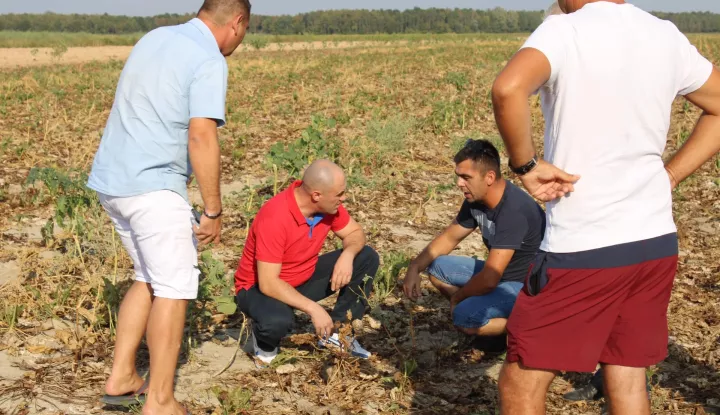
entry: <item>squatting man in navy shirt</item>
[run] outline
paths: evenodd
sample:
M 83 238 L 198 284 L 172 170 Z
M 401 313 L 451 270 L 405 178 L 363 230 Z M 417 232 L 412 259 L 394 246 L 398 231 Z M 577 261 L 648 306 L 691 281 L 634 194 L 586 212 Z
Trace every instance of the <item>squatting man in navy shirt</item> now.
M 404 281 L 404 292 L 412 301 L 420 297 L 420 273 L 427 270 L 431 283 L 449 300 L 454 327 L 469 335 L 481 336 L 487 340 L 485 347 L 504 349 L 506 324 L 518 295 L 523 286 L 529 265 L 539 248 L 545 231 L 545 218 L 543 210 L 529 195 L 501 177 L 499 152 L 491 143 L 485 140 L 469 140 L 455 157 L 457 184 L 466 198 L 455 220 L 420 253 L 411 263 Z M 476 228 L 480 228 L 484 243 L 490 252 L 486 261 L 467 257 L 449 255 L 459 243 L 471 234 Z

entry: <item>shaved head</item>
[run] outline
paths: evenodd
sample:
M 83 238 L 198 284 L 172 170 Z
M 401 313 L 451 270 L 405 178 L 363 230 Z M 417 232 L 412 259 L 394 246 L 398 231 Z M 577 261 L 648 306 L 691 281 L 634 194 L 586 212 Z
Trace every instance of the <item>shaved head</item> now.
M 249 0 L 205 0 L 201 8 L 199 13 L 208 16 L 217 26 L 224 26 L 234 17 L 240 14 L 244 15 L 246 22 L 249 17 L 251 9 L 251 5 Z
M 309 193 L 316 191 L 323 192 L 331 189 L 336 186 L 339 182 L 343 182 L 345 177 L 343 170 L 336 164 L 328 160 L 321 159 L 313 162 L 306 170 L 303 176 L 303 185 Z

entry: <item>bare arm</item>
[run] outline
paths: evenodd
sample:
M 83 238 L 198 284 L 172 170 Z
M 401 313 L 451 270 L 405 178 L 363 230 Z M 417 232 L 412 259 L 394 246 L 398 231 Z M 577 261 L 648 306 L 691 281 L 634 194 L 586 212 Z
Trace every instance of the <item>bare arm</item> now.
M 666 167 L 673 188 L 688 177 L 720 151 L 720 72 L 715 67 L 709 79 L 699 90 L 685 96 L 688 100 L 704 111 L 689 138 L 676 154 L 667 162 Z
M 466 228 L 458 224 L 455 220 L 438 236 L 410 263 L 408 273 L 411 270 L 418 273 L 424 271 L 434 260 L 440 256 L 449 254 L 456 248 L 458 244 L 472 233 L 473 229 Z
M 406 296 L 413 300 L 417 300 L 420 296 L 420 272 L 424 271 L 435 259 L 443 255 L 447 255 L 463 240 L 473 232 L 473 229 L 469 229 L 462 226 L 455 220 L 450 225 L 426 247 L 416 258 L 411 261 L 404 282 L 404 291 Z
M 513 167 L 520 167 L 529 162 L 536 154 L 531 135 L 531 117 L 529 97 L 550 79 L 551 73 L 550 63 L 545 55 L 536 49 L 526 48 L 518 52 L 510 61 L 494 82 L 492 93 L 493 107 L 497 125 L 506 147 Z M 573 185 L 580 177 L 570 175 L 539 159 L 538 165 L 530 172 L 521 177 L 523 184 L 531 195 L 542 201 L 550 201 L 574 190 Z
M 217 133 L 217 124 L 215 120 L 204 118 L 191 118 L 188 135 L 188 150 L 191 164 L 198 182 L 206 213 L 210 215 L 218 215 L 222 210 L 220 188 L 220 151 Z M 199 226 L 195 230 L 196 236 L 201 244 L 220 243 L 221 223 L 220 218 L 212 219 L 202 215 Z
M 346 254 L 353 258 L 363 249 L 366 243 L 366 237 L 362 228 L 355 220 L 351 218 L 349 223 L 341 230 L 335 233 L 343 242 L 343 254 Z
M 191 164 L 199 186 L 205 209 L 209 214 L 213 215 L 219 213 L 222 207 L 221 203 L 220 186 L 220 151 L 217 132 L 217 121 L 205 118 L 194 118 L 190 120 L 188 140 L 188 148 Z
M 324 338 L 331 334 L 333 329 L 333 324 L 332 320 L 325 310 L 320 305 L 299 293 L 295 288 L 280 278 L 282 264 L 269 263 L 260 261 L 257 261 L 259 291 L 267 296 L 275 299 L 295 309 L 301 310 L 310 316 L 319 336 Z
M 355 220 L 351 218 L 349 223 L 341 230 L 335 233 L 343 242 L 343 250 L 335 265 L 331 279 L 331 290 L 336 291 L 348 285 L 352 279 L 355 258 L 364 247 L 366 242 L 366 238 L 364 232 L 361 227 Z
M 260 291 L 267 296 L 275 299 L 294 308 L 302 311 L 308 314 L 318 305 L 315 302 L 302 295 L 292 286 L 280 278 L 282 264 L 269 263 L 260 261 L 257 261 L 258 277 L 258 282 Z
M 531 113 L 529 101 L 529 97 L 544 84 L 549 80 L 551 73 L 550 63 L 543 53 L 535 49 L 527 48 L 519 51 L 510 61 L 494 82 L 492 90 L 492 98 L 495 118 L 498 128 L 506 146 L 510 160 L 515 167 L 522 166 L 532 159 L 536 152 L 532 140 Z
M 492 249 L 483 268 L 478 274 L 474 275 L 468 283 L 455 294 L 451 300 L 451 304 L 457 304 L 470 297 L 488 294 L 496 288 L 500 280 L 513 256 L 515 251 L 508 249 Z

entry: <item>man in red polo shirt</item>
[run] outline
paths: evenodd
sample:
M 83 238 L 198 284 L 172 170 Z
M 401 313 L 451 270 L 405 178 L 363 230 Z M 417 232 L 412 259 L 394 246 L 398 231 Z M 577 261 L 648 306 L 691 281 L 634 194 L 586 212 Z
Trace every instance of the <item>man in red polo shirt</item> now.
M 307 313 L 311 318 L 321 345 L 340 346 L 338 335 L 333 332 L 335 322 L 348 322 L 348 311 L 354 321 L 363 317 L 375 274 L 379 266 L 379 255 L 366 244 L 366 237 L 360 225 L 351 218 L 342 203 L 346 198 L 346 181 L 342 168 L 326 160 L 318 160 L 308 167 L 301 181 L 297 181 L 267 202 L 259 211 L 251 227 L 241 260 L 235 275 L 238 308 L 253 320 L 252 341 L 252 353 L 259 366 L 267 365 L 276 357 L 281 339 L 289 333 L 294 320 L 294 308 Z M 343 241 L 343 249 L 318 256 L 331 229 Z M 330 315 L 318 302 L 339 291 L 339 297 Z M 370 355 L 355 339 L 349 339 L 352 355 L 368 359 Z

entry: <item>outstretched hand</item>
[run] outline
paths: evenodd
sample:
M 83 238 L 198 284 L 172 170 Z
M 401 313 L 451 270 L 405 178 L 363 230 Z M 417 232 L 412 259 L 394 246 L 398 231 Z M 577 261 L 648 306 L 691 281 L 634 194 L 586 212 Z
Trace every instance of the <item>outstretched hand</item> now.
M 539 200 L 544 202 L 548 202 L 564 196 L 574 191 L 574 185 L 580 178 L 580 176 L 569 174 L 553 165 L 542 160 L 540 160 L 535 168 L 526 174 L 520 177 L 520 179 L 530 195 Z

